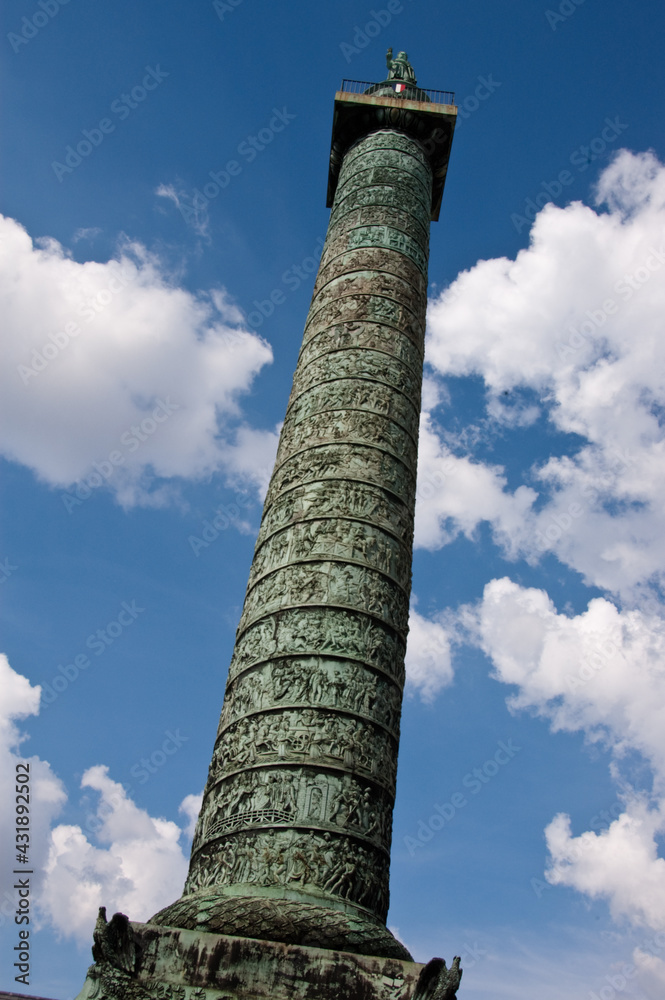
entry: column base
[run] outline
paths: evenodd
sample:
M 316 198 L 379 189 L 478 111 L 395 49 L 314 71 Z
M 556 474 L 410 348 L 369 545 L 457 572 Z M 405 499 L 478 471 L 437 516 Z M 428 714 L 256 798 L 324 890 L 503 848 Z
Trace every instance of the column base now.
M 449 970 L 441 958 L 425 964 L 234 936 L 130 922 L 123 914 L 116 914 L 108 924 L 102 913 L 95 929 L 94 964 L 89 968 L 85 984 L 75 1000 L 214 1000 L 454 1000 L 461 975 L 457 958 Z
M 317 895 L 276 886 L 266 887 L 244 886 L 223 887 L 213 886 L 184 896 L 150 918 L 150 924 L 249 938 L 254 937 L 271 941 L 412 961 L 412 956 L 379 919 L 368 910 L 340 899 L 333 900 Z

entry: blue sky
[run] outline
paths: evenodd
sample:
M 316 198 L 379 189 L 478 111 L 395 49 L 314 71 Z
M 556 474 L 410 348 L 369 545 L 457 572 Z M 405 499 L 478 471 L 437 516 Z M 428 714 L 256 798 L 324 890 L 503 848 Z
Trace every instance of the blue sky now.
M 14 877 L 5 863 L 1 887 L 0 987 L 67 1000 L 83 983 L 98 904 L 143 920 L 181 893 L 197 799 L 204 784 L 255 538 L 328 217 L 325 200 L 333 98 L 341 79 L 381 80 L 387 46 L 408 51 L 422 87 L 455 90 L 460 110 L 440 220 L 432 226 L 428 360 L 421 440 L 412 618 L 394 830 L 389 922 L 419 960 L 463 954 L 465 1000 L 662 997 L 665 985 L 665 742 L 663 441 L 665 218 L 661 4 L 608 0 L 425 2 L 273 4 L 266 1 L 113 3 L 8 0 L 3 9 L 2 315 L 6 357 L 0 394 L 2 470 L 0 775 L 3 858 L 13 858 L 15 762 L 30 759 L 33 777 L 30 987 L 14 982 Z

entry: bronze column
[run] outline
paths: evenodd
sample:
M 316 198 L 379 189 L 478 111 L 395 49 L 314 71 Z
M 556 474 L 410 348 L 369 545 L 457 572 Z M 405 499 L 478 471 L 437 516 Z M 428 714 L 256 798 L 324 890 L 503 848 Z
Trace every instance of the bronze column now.
M 410 956 L 386 929 L 389 862 L 409 600 L 427 281 L 429 222 L 438 215 L 456 108 L 432 101 L 414 86 L 398 94 L 388 81 L 357 94 L 337 93 L 329 189 L 334 204 L 257 542 L 204 799 L 193 844 L 189 875 L 182 898 L 152 918 L 150 923 L 400 958 Z

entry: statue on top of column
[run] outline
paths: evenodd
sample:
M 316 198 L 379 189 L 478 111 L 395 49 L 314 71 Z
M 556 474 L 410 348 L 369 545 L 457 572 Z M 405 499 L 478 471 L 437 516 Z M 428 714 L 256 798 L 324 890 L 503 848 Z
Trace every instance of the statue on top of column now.
M 389 71 L 388 80 L 396 80 L 416 86 L 416 78 L 414 70 L 410 63 L 406 52 L 400 51 L 395 59 L 392 58 L 393 50 L 391 46 L 387 51 L 386 59 L 387 67 Z

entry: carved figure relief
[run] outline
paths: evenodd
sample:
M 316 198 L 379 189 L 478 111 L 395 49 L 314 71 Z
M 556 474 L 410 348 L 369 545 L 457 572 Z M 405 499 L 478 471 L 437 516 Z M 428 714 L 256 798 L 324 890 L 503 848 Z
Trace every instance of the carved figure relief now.
M 410 506 L 415 502 L 415 477 L 400 460 L 390 454 L 366 446 L 345 444 L 341 445 L 325 445 L 301 452 L 289 458 L 275 470 L 268 489 L 265 505 L 270 506 L 283 492 L 293 487 L 320 480 L 352 480 L 384 486 Z
M 316 311 L 310 314 L 306 327 L 305 338 L 310 339 L 313 329 L 320 330 L 339 323 L 358 321 L 374 321 L 387 324 L 401 331 L 416 343 L 423 343 L 425 320 L 424 309 L 417 313 L 409 308 L 382 297 L 365 294 L 366 295 L 346 296 L 338 300 L 316 300 Z M 344 248 L 340 247 L 340 252 L 346 249 L 347 237 L 344 237 Z M 334 377 L 334 373 L 330 372 L 328 377 Z
M 245 717 L 222 732 L 215 748 L 209 779 L 214 782 L 243 767 L 274 763 L 302 764 L 315 763 L 325 765 L 343 766 L 357 774 L 369 774 L 393 793 L 396 771 L 397 746 L 394 738 L 371 724 L 351 717 L 300 708 Z
M 396 250 L 410 257 L 422 271 L 426 274 L 428 261 L 427 254 L 412 237 L 393 227 L 377 225 L 366 225 L 351 231 L 349 237 L 348 248 L 353 249 L 358 247 L 377 246 Z
M 340 324 L 319 330 L 314 323 L 309 331 L 310 335 L 301 350 L 299 361 L 304 367 L 317 357 L 328 354 L 333 351 L 364 348 L 379 351 L 397 358 L 408 366 L 417 377 L 422 377 L 423 349 L 421 344 L 416 344 L 400 331 L 378 324 L 366 322 L 351 322 L 344 324 Z M 336 379 L 328 384 L 331 390 L 337 383 Z M 376 390 L 381 390 L 382 386 L 377 386 Z
M 410 547 L 412 540 L 412 518 L 405 505 L 378 487 L 358 482 L 339 481 L 335 482 L 319 482 L 296 488 L 264 508 L 264 514 L 257 542 L 257 549 L 269 535 L 293 522 L 301 520 L 306 517 L 320 517 L 344 511 L 348 516 L 368 521 L 400 538 Z
M 358 270 L 371 270 L 386 274 L 393 274 L 408 282 L 412 287 L 416 301 L 422 301 L 422 297 L 427 291 L 427 279 L 409 258 L 400 257 L 393 253 L 373 248 L 357 248 L 337 256 L 324 249 L 325 259 L 320 267 L 314 287 L 316 297 L 329 281 L 343 274 Z
M 313 299 L 311 316 L 315 320 L 317 311 L 330 302 L 339 298 L 373 293 L 393 300 L 409 309 L 416 315 L 420 315 L 426 300 L 421 300 L 420 296 L 414 294 L 414 289 L 402 276 L 383 272 L 373 267 L 363 271 L 357 270 L 350 274 L 344 273 L 333 279 Z M 344 238 L 348 241 L 353 233 L 359 231 L 357 226 L 352 228 Z
M 413 150 L 408 152 L 385 148 L 377 148 L 370 151 L 361 151 L 351 150 L 345 159 L 344 167 L 341 172 L 336 191 L 336 203 L 338 197 L 344 198 L 348 189 L 357 187 L 362 188 L 383 184 L 400 189 L 404 187 L 412 187 L 420 190 L 426 202 L 430 200 L 431 170 L 429 164 L 413 156 Z M 377 168 L 384 170 L 380 181 L 375 175 Z M 385 170 L 392 170 L 393 174 L 386 177 Z
M 413 187 L 420 191 L 424 200 L 428 206 L 431 199 L 431 168 L 425 159 L 419 160 L 413 153 L 413 147 L 409 151 L 383 147 L 370 150 L 351 150 L 345 159 L 336 190 L 335 205 L 346 197 L 347 189 L 359 188 L 364 189 L 379 185 L 384 185 L 399 189 Z
M 378 351 L 354 349 L 334 352 L 317 359 L 305 366 L 299 366 L 294 377 L 294 390 L 302 391 L 318 383 L 327 381 L 332 378 L 364 378 L 383 383 L 404 393 L 414 401 L 420 399 L 420 390 L 419 381 L 408 367 L 396 359 L 390 359 Z M 394 302 L 369 295 L 367 303 L 372 303 L 377 319 L 388 319 L 393 311 L 399 308 Z
M 365 444 L 390 451 L 416 472 L 416 444 L 411 436 L 400 425 L 384 416 L 353 409 L 341 409 L 327 412 L 325 421 L 313 416 L 297 423 L 287 419 L 281 433 L 276 462 L 281 464 L 289 455 L 322 443 L 344 442 Z
M 302 827 L 308 825 L 309 794 L 312 778 L 305 769 L 293 770 L 282 767 L 274 769 L 264 768 L 243 770 L 207 788 L 198 822 L 192 850 L 193 855 L 208 842 L 238 831 L 266 827 Z M 326 811 L 316 824 L 372 841 L 388 850 L 390 843 L 394 791 L 383 787 L 382 791 L 375 784 L 369 784 L 350 774 L 320 773 L 318 784 L 320 788 L 326 787 Z M 288 734 L 284 726 L 284 740 Z
M 278 569 L 260 580 L 248 591 L 238 629 L 244 629 L 256 618 L 286 607 L 311 604 L 344 606 L 360 610 L 381 618 L 406 636 L 408 625 L 408 595 L 401 587 L 374 571 L 363 567 L 344 563 L 322 561 L 315 563 L 297 563 Z
M 348 242 L 352 233 L 363 227 L 373 229 L 386 227 L 391 231 L 401 233 L 418 248 L 417 253 L 427 255 L 429 243 L 427 228 L 412 215 L 402 209 L 374 206 L 366 208 L 356 208 L 341 216 L 334 228 L 334 239 L 331 246 L 341 252 L 354 249 L 359 245 L 383 247 L 385 249 L 401 249 L 389 243 L 374 241 L 353 246 Z M 416 256 L 409 255 L 422 275 L 427 274 L 427 266 L 421 269 Z M 379 280 L 385 277 L 375 265 L 371 267 L 371 271 L 379 271 Z M 418 301 L 416 290 L 412 289 L 412 297 L 414 302 Z M 385 174 L 386 168 L 380 168 Z
M 427 252 L 428 244 L 428 229 L 417 218 L 400 207 L 394 208 L 376 206 L 354 208 L 338 218 L 329 232 L 329 248 L 331 253 L 344 253 L 346 248 L 351 249 L 348 245 L 349 234 L 358 227 L 367 226 L 387 226 L 405 234 L 418 245 L 423 252 Z M 389 182 L 392 171 L 388 168 L 383 167 L 374 169 L 371 173 L 373 183 Z M 381 270 L 374 263 L 370 270 Z M 421 274 L 426 273 L 419 269 Z M 401 189 L 397 189 L 399 195 Z
M 325 558 L 336 558 L 358 562 L 391 576 L 404 588 L 408 588 L 410 583 L 411 561 L 410 548 L 380 529 L 359 521 L 340 518 L 327 518 L 323 520 L 308 519 L 274 534 L 256 550 L 249 579 L 249 586 L 253 586 L 260 577 L 294 560 L 311 560 Z
M 402 682 L 405 650 L 405 638 L 388 626 L 363 614 L 334 608 L 300 608 L 286 610 L 277 615 L 267 617 L 251 625 L 237 640 L 229 671 L 230 681 L 242 670 L 255 663 L 282 656 L 318 655 L 343 656 L 374 666 Z
M 212 885 L 244 884 L 266 886 L 280 885 L 340 897 L 370 910 L 385 920 L 388 904 L 387 866 L 384 853 L 362 845 L 350 838 L 325 832 L 301 835 L 294 831 L 271 830 L 246 833 L 204 850 L 193 859 L 185 889 L 187 895 Z
M 404 182 L 404 176 L 395 171 L 395 183 L 363 187 L 358 187 L 357 184 L 349 183 L 339 193 L 342 197 L 336 198 L 334 210 L 331 214 L 331 224 L 336 225 L 349 212 L 357 209 L 378 206 L 407 212 L 420 223 L 424 232 L 428 232 L 431 215 L 430 199 L 421 183 L 409 188 Z
M 347 411 L 386 418 L 389 413 L 391 421 L 398 425 L 411 440 L 414 449 L 417 441 L 419 426 L 415 405 L 403 395 L 384 386 L 371 383 L 361 379 L 347 379 L 323 384 L 300 396 L 294 396 L 286 416 L 285 426 L 289 434 L 291 426 L 296 427 L 304 421 L 316 417 L 320 424 L 332 419 L 336 411 Z
M 364 296 L 381 293 L 378 297 L 392 301 L 402 308 L 404 317 L 407 321 L 405 331 L 417 344 L 422 344 L 424 314 L 426 306 L 426 295 L 414 293 L 401 276 L 383 272 L 375 265 L 369 269 L 352 275 L 342 274 L 318 291 L 313 300 L 305 332 L 304 344 L 311 338 L 313 328 L 320 331 L 331 325 L 330 310 L 335 305 L 346 312 L 346 320 L 370 318 L 359 314 L 354 316 L 353 311 L 363 307 L 358 304 Z M 357 227 L 338 237 L 340 252 L 375 245 L 367 242 L 358 242 L 357 247 L 348 245 L 354 233 L 359 231 Z M 379 243 L 378 247 L 384 251 L 391 248 Z M 393 325 L 402 330 L 402 323 L 395 321 Z
M 312 706 L 350 712 L 361 718 L 371 720 L 388 730 L 396 740 L 398 736 L 401 699 L 401 687 L 396 683 L 354 662 L 318 656 L 314 657 L 289 657 L 273 660 L 240 675 L 228 685 L 218 731 L 218 735 L 239 719 L 276 706 L 284 708 Z M 219 753 L 216 745 L 213 762 Z
M 388 903 L 387 878 L 406 637 L 425 310 L 428 229 L 431 206 L 431 171 L 418 145 L 398 132 L 373 134 L 345 157 L 275 466 L 267 496 L 201 814 L 197 827 L 186 893 L 210 886 L 277 886 L 354 903 L 384 918 Z

